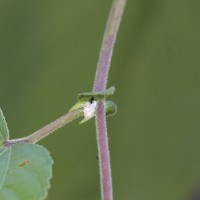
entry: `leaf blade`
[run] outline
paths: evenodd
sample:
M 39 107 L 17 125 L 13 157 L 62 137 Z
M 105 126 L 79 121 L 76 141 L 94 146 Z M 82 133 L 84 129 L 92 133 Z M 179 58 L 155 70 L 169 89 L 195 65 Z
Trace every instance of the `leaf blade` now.
M 16 199 L 25 200 L 27 199 L 32 200 L 43 200 L 46 196 L 48 190 L 50 186 L 49 180 L 51 179 L 52 175 L 52 164 L 53 162 L 47 150 L 43 147 L 39 145 L 33 144 L 24 143 L 22 144 L 17 144 L 5 149 L 4 156 L 7 152 L 7 157 L 3 157 L 0 154 L 0 170 L 2 167 L 2 163 L 7 163 L 4 161 L 10 159 L 9 165 L 7 169 L 5 174 L 0 173 L 0 181 L 2 178 L 6 173 L 6 176 L 0 188 L 0 199 L 9 200 L 18 200 Z M 10 156 L 8 155 L 7 151 L 11 151 Z

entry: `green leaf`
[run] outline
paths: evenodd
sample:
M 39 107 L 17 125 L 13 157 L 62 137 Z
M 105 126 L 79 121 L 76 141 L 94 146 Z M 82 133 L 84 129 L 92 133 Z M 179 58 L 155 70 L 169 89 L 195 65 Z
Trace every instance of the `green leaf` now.
M 1 147 L 0 150 L 0 199 L 5 200 L 44 200 L 47 195 L 47 191 L 50 186 L 49 182 L 52 176 L 52 164 L 53 162 L 50 156 L 48 151 L 43 147 L 36 144 L 21 143 L 12 146 L 8 148 Z
M 68 111 L 73 111 L 75 110 L 82 109 L 85 105 L 87 102 L 92 101 L 99 101 L 108 97 L 109 96 L 113 95 L 115 91 L 115 87 L 111 86 L 113 87 L 111 87 L 104 91 L 100 92 L 90 92 L 82 93 L 78 94 L 77 99 L 77 103 Z
M 3 114 L 2 110 L 0 108 L 0 145 L 2 145 L 5 140 L 9 139 L 9 132 L 6 121 Z

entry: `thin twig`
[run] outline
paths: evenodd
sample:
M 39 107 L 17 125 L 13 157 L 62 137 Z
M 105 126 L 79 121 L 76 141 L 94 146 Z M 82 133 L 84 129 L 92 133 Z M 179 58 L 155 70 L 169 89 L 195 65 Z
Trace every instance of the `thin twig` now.
M 4 146 L 8 147 L 18 143 L 28 142 L 29 143 L 36 143 L 42 139 L 46 137 L 50 134 L 63 126 L 68 123 L 81 116 L 82 114 L 82 110 L 78 110 L 70 112 L 69 112 L 65 115 L 59 118 L 47 125 L 30 135 L 26 137 L 16 139 L 8 140 L 4 142 Z
M 116 37 L 122 16 L 126 2 L 126 0 L 114 0 L 109 16 L 107 23 L 105 32 L 103 40 L 98 64 L 93 89 L 94 92 L 103 91 L 106 89 L 107 79 L 110 66 L 111 56 L 112 58 L 113 49 Z M 102 200 L 113 200 L 112 181 L 110 162 L 110 157 L 108 144 L 107 129 L 106 119 L 104 106 L 104 102 L 99 102 L 97 107 L 96 116 L 97 141 L 98 145 L 99 165 L 100 169 L 101 189 Z

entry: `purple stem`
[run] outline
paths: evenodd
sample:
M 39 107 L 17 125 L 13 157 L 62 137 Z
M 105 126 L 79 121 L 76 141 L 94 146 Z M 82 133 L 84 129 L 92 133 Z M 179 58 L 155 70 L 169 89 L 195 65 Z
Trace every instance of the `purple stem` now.
M 108 143 L 107 130 L 106 120 L 104 108 L 104 103 L 102 102 L 100 102 L 97 108 L 96 113 L 96 124 L 97 134 L 98 152 L 100 172 L 101 186 L 101 192 L 102 200 L 111 200 L 113 199 L 112 184 L 112 179 L 110 163 L 110 159 Z
M 103 40 L 98 64 L 93 89 L 94 92 L 103 91 L 106 89 L 107 79 L 110 66 L 111 56 L 112 58 L 113 49 L 116 37 L 122 16 L 126 2 L 126 0 L 114 0 L 110 12 L 105 31 Z M 104 101 L 98 103 L 96 114 L 96 119 L 97 141 L 98 145 L 99 165 L 100 169 L 101 189 L 102 200 L 113 200 L 112 181 L 110 162 L 110 157 L 108 144 L 107 129 L 106 119 L 104 105 Z

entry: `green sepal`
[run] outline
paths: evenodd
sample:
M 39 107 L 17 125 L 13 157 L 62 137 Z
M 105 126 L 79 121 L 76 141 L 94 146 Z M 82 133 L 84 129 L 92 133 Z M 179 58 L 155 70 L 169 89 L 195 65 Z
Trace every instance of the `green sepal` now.
M 77 103 L 68 111 L 71 112 L 79 109 L 83 109 L 86 103 L 90 101 L 97 101 L 97 102 L 102 100 L 103 99 L 107 98 L 109 96 L 113 95 L 115 90 L 115 87 L 111 86 L 113 87 L 111 87 L 104 91 L 100 92 L 90 92 L 82 93 L 78 94 L 77 99 Z
M 84 119 L 80 121 L 79 124 L 82 124 L 86 122 L 92 118 L 95 116 L 93 116 L 89 118 L 82 118 Z
M 105 109 L 106 115 L 107 117 L 114 116 L 117 112 L 117 105 L 112 101 L 109 100 L 105 102 Z
M 94 100 L 93 98 L 94 101 L 99 101 L 108 97 L 109 96 L 113 95 L 115 91 L 115 87 L 113 86 L 111 87 L 106 90 L 102 92 L 94 92 L 84 93 L 78 94 L 77 99 L 77 101 L 85 101 L 83 102 L 87 101 L 86 102 L 90 101 L 93 96 Z
M 78 102 L 67 112 L 71 112 L 79 109 L 81 110 L 82 108 L 82 111 L 84 107 L 87 102 Z

